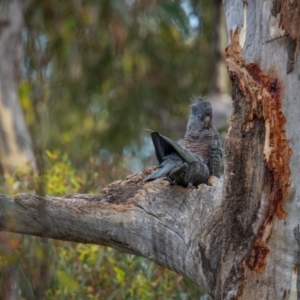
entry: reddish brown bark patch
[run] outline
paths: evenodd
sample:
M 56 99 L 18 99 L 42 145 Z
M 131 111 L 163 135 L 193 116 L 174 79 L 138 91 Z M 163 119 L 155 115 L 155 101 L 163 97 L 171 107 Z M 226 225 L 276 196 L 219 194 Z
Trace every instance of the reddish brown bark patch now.
M 263 245 L 259 244 L 259 242 L 256 242 L 255 246 L 253 248 L 249 257 L 246 262 L 248 267 L 252 270 L 256 272 L 261 273 L 263 272 L 266 266 L 266 258 L 267 254 L 271 251 L 268 248 Z
M 252 92 L 246 91 L 250 97 L 252 108 L 251 113 L 263 119 L 266 125 L 266 137 L 264 153 L 265 163 L 268 171 L 267 176 L 267 180 L 269 188 L 268 193 L 269 193 L 270 207 L 269 214 L 267 217 L 271 222 L 275 212 L 279 219 L 283 219 L 286 215 L 283 207 L 288 191 L 290 176 L 289 161 L 291 154 L 291 150 L 286 137 L 284 128 L 286 120 L 281 110 L 281 103 L 280 98 L 281 94 L 281 90 L 278 79 L 264 75 L 256 64 L 244 64 L 244 66 L 253 80 L 254 85 L 251 85 Z
M 257 118 L 264 123 L 265 136 L 264 149 L 264 162 L 266 170 L 263 195 L 266 199 L 268 208 L 265 215 L 260 229 L 256 236 L 251 253 L 246 261 L 246 265 L 252 270 L 258 272 L 263 272 L 265 265 L 265 259 L 270 250 L 265 245 L 265 237 L 263 238 L 266 229 L 270 227 L 275 215 L 280 219 L 285 218 L 286 214 L 283 207 L 288 191 L 291 173 L 289 167 L 289 163 L 291 152 L 284 128 L 286 121 L 281 108 L 281 89 L 279 77 L 276 78 L 276 71 L 272 72 L 272 77 L 263 73 L 259 66 L 253 63 L 246 63 L 241 57 L 241 48 L 239 44 L 239 35 L 237 31 L 231 34 L 231 44 L 226 50 L 226 58 L 229 71 L 231 77 L 234 82 L 239 88 L 247 102 L 247 113 L 244 117 L 242 127 L 242 131 L 246 132 L 252 130 Z M 247 167 L 247 161 L 243 164 Z

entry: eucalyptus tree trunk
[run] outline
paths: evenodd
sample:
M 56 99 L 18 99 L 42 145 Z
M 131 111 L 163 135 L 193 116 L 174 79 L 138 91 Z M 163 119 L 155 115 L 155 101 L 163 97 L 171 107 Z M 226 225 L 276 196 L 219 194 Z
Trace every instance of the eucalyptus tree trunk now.
M 9 171 L 29 163 L 35 169 L 34 156 L 31 144 L 31 140 L 25 122 L 22 110 L 19 101 L 19 94 L 18 87 L 21 76 L 20 62 L 22 57 L 22 43 L 21 39 L 22 19 L 22 4 L 17 0 L 3 1 L 0 5 L 0 165 L 3 172 Z
M 229 78 L 226 66 L 224 50 L 227 44 L 227 35 L 225 17 L 223 5 L 222 0 L 213 0 L 213 20 L 214 18 L 213 35 L 212 47 L 213 57 L 213 74 L 210 80 L 211 87 L 209 93 L 206 97 L 207 100 L 210 101 L 213 108 L 213 123 L 219 131 L 228 127 L 228 122 L 232 112 L 232 103 L 231 98 L 229 94 L 230 87 Z
M 299 257 L 298 253 L 300 212 L 299 197 L 300 172 L 299 157 L 300 142 L 299 137 L 300 116 L 299 95 L 299 78 L 300 62 L 298 54 L 300 31 L 300 2 L 277 0 L 255 1 L 225 0 L 225 10 L 228 33 L 230 38 L 226 53 L 226 60 L 232 84 L 233 112 L 231 123 L 226 142 L 227 169 L 225 175 L 222 203 L 223 207 L 224 238 L 220 285 L 219 298 L 228 299 L 295 299 L 300 290 L 299 284 L 295 285 L 295 277 L 299 279 Z
M 223 182 L 211 176 L 207 185 L 203 184 L 195 190 L 170 185 L 163 179 L 144 184 L 143 180 L 151 170 L 129 176 L 126 180 L 112 183 L 98 195 L 68 195 L 62 198 L 22 194 L 14 196 L 0 195 L 0 230 L 9 231 L 57 239 L 110 246 L 121 251 L 143 256 L 188 278 L 211 295 L 215 299 L 298 299 L 300 291 L 300 235 L 299 218 L 300 214 L 299 195 L 300 172 L 299 157 L 300 141 L 299 136 L 300 112 L 298 91 L 300 62 L 298 56 L 299 42 L 300 4 L 296 1 L 257 1 L 226 0 L 225 10 L 230 41 L 226 50 L 226 61 L 232 83 L 233 112 L 229 130 L 225 143 L 226 165 Z
M 214 27 L 213 28 L 214 31 L 213 36 L 213 44 L 212 42 L 213 51 L 214 67 L 213 76 L 211 80 L 211 88 L 212 92 L 217 93 L 228 93 L 229 87 L 229 82 L 228 73 L 226 67 L 224 49 L 227 44 L 227 37 L 226 24 L 223 4 L 221 0 L 213 0 Z
M 22 42 L 21 38 L 22 20 L 22 6 L 20 2 L 16 0 L 0 2 L 0 176 L 8 172 L 12 172 L 19 167 L 29 166 L 31 169 L 35 170 L 34 154 L 32 149 L 30 136 L 27 129 L 19 100 L 19 83 L 21 76 Z M 18 299 L 18 285 L 19 280 L 17 263 L 12 263 L 5 269 L 6 273 L 0 284 L 1 294 L 5 299 Z M 2 234 L 1 236 L 3 249 L 8 253 L 11 251 L 9 245 L 9 235 Z

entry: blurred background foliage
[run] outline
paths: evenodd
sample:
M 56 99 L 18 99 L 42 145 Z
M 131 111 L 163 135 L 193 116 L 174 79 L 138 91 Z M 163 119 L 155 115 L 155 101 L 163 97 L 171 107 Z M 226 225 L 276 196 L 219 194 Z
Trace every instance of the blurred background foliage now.
M 105 247 L 52 240 L 29 236 L 0 232 L 0 299 L 49 299 L 53 300 L 62 299 L 130 299 L 137 300 L 160 299 L 198 299 L 203 294 L 195 285 L 185 278 L 144 258 L 122 253 L 110 248 Z M 43 181 L 45 194 L 61 196 L 80 191 L 86 183 L 81 171 L 75 169 L 67 155 L 54 154 L 46 150 L 45 171 L 42 177 L 30 173 L 23 169 L 17 170 L 14 175 L 5 174 L 5 180 L 1 187 L 0 192 L 11 194 L 22 192 L 35 193 L 41 180 Z M 89 192 L 92 193 L 98 190 L 97 179 L 101 174 L 94 172 L 94 184 L 89 185 Z
M 92 156 L 98 162 L 110 160 L 114 165 L 122 160 L 129 172 L 142 168 L 144 160 L 150 156 L 145 146 L 146 142 L 149 138 L 144 128 L 159 130 L 168 136 L 178 139 L 184 135 L 188 110 L 189 98 L 194 94 L 207 94 L 213 69 L 212 51 L 211 47 L 213 27 L 213 2 L 207 0 L 199 1 L 172 1 L 168 0 L 154 1 L 126 1 L 122 0 L 102 1 L 50 1 L 30 0 L 25 7 L 25 27 L 23 33 L 25 50 L 24 73 L 24 80 L 21 85 L 21 100 L 36 146 L 51 150 L 62 149 L 69 154 L 72 161 L 81 168 L 88 165 L 89 160 Z
M 198 0 L 112 0 L 108 1 L 82 0 L 65 1 L 53 0 L 24 0 L 24 27 L 22 33 L 24 49 L 23 79 L 20 85 L 20 100 L 32 138 L 40 176 L 21 170 L 12 175 L 5 174 L 0 191 L 11 194 L 26 192 L 61 196 L 72 193 L 97 193 L 114 179 L 122 179 L 130 173 L 138 171 L 149 165 L 153 152 L 149 137 L 144 128 L 156 130 L 176 140 L 183 137 L 189 110 L 190 97 L 195 94 L 208 94 L 212 85 L 215 60 L 213 50 L 215 15 L 214 11 L 221 1 Z M 7 287 L 21 299 L 199 299 L 201 292 L 190 282 L 179 275 L 154 264 L 146 259 L 120 253 L 110 248 L 41 239 L 32 237 L 1 233 L 0 266 L 1 283 L 0 299 L 5 299 Z

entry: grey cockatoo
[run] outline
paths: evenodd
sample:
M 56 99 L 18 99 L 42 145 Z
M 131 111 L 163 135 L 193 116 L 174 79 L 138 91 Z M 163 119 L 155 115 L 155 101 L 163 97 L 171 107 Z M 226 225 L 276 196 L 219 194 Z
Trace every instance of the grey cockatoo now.
M 207 165 L 209 169 L 210 175 L 213 175 L 217 177 L 221 177 L 221 172 L 223 160 L 222 158 L 223 154 L 222 143 L 221 137 L 215 128 L 212 122 L 212 108 L 210 102 L 206 101 L 202 97 L 197 97 L 194 102 L 190 107 L 190 114 L 186 133 L 184 139 L 185 147 L 202 158 Z
M 187 187 L 196 187 L 198 184 L 206 182 L 209 176 L 209 170 L 202 158 L 183 147 L 174 141 L 156 132 L 152 132 L 151 136 L 159 164 L 158 169 L 144 179 L 146 181 L 150 181 L 166 175 L 171 184 L 178 184 Z
M 221 173 L 223 158 L 222 160 L 223 153 L 221 137 L 215 128 L 212 122 L 212 108 L 209 102 L 198 96 L 190 107 L 190 115 L 185 136 L 185 147 L 181 146 L 177 143 L 168 138 L 161 135 L 156 132 L 152 132 L 151 136 L 155 149 L 156 154 L 159 164 L 159 168 L 146 178 L 145 181 L 149 181 L 166 175 L 170 183 L 193 187 L 199 184 L 207 181 L 210 174 L 220 178 Z

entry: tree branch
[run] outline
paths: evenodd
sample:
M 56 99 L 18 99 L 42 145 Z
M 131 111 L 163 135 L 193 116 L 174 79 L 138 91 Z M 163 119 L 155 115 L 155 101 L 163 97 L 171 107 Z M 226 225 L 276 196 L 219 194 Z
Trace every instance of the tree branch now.
M 62 197 L 43 197 L 27 194 L 21 194 L 14 196 L 0 195 L 0 230 L 76 242 L 97 244 L 112 247 L 121 251 L 146 257 L 157 263 L 185 276 L 209 292 L 213 292 L 213 286 L 215 282 L 215 275 L 214 271 L 219 265 L 218 249 L 221 242 L 222 224 L 221 196 L 222 184 L 217 178 L 211 177 L 210 182 L 214 187 L 203 184 L 197 189 L 187 189 L 180 186 L 171 186 L 163 179 L 144 184 L 143 180 L 149 170 L 129 176 L 125 181 L 117 181 L 111 184 L 98 195 L 75 194 Z

